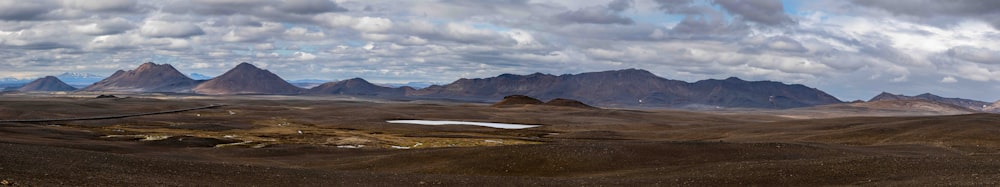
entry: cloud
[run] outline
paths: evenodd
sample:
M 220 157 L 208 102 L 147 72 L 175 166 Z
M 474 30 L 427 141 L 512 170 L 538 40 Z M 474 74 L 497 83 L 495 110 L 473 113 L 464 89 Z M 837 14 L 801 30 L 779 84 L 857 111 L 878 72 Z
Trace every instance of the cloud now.
M 669 79 L 694 80 L 735 76 L 748 80 L 771 80 L 815 86 L 841 98 L 870 98 L 873 90 L 906 93 L 950 93 L 954 96 L 996 100 L 979 92 L 1000 92 L 1000 88 L 981 86 L 1000 82 L 999 31 L 994 28 L 999 19 L 993 2 L 960 0 L 955 2 L 917 1 L 910 3 L 877 0 L 865 1 L 814 0 L 801 2 L 789 8 L 774 0 L 614 0 L 592 1 L 535 0 L 468 1 L 464 0 L 367 0 L 119 0 L 97 1 L 55 0 L 18 1 L 0 0 L 0 49 L 0 75 L 34 76 L 67 71 L 106 75 L 116 70 L 134 68 L 137 62 L 171 63 L 185 73 L 221 74 L 235 62 L 243 61 L 267 64 L 273 72 L 291 79 L 319 78 L 334 79 L 361 77 L 374 81 L 424 81 L 449 82 L 456 79 L 493 76 L 503 73 L 574 73 L 641 67 Z
M 58 8 L 55 4 L 47 3 L 49 1 L 29 1 L 7 0 L 0 0 L 0 20 L 9 20 L 16 21 L 41 19 L 42 16 Z
M 1000 51 L 997 51 L 984 48 L 973 47 L 969 46 L 959 46 L 950 49 L 946 52 L 948 56 L 963 60 L 977 63 L 990 64 L 1000 64 Z
M 108 20 L 100 20 L 96 22 L 84 25 L 76 26 L 75 29 L 80 32 L 89 35 L 103 35 L 118 34 L 136 28 L 136 26 L 130 22 L 122 18 L 115 18 Z
M 782 1 L 778 0 L 714 0 L 714 3 L 719 5 L 732 14 L 737 15 L 747 20 L 767 25 L 780 25 L 794 23 L 793 19 L 784 13 Z
M 957 83 L 958 81 L 955 77 L 949 76 L 942 78 L 940 82 L 943 83 Z
M 622 24 L 626 25 L 635 23 L 631 18 L 618 15 L 618 14 L 631 6 L 632 2 L 631 0 L 614 0 L 606 6 L 594 6 L 572 11 L 564 12 L 556 15 L 555 18 L 563 22 L 576 23 L 607 24 Z
M 916 0 L 905 3 L 899 3 L 898 1 L 886 0 L 854 0 L 853 3 L 867 7 L 871 7 L 883 10 L 899 15 L 912 16 L 925 19 L 929 18 L 934 19 L 943 19 L 950 20 L 966 18 L 988 22 L 996 29 L 1000 29 L 1000 1 L 961 0 L 951 1 L 944 3 L 938 1 L 928 0 Z M 956 21 L 948 21 L 953 23 Z
M 74 0 L 63 0 L 62 3 L 65 7 L 80 9 L 82 10 L 96 12 L 133 12 L 139 10 L 138 3 L 133 0 L 106 0 L 96 1 Z
M 313 14 L 329 12 L 342 12 L 348 10 L 342 7 L 341 7 L 332 1 L 328 0 L 283 0 L 282 4 L 278 5 L 278 9 L 286 12 L 290 12 L 300 14 Z
M 198 26 L 192 23 L 188 22 L 173 22 L 154 20 L 145 21 L 140 30 L 140 31 L 143 36 L 154 37 L 166 37 L 183 38 L 205 34 L 205 31 Z

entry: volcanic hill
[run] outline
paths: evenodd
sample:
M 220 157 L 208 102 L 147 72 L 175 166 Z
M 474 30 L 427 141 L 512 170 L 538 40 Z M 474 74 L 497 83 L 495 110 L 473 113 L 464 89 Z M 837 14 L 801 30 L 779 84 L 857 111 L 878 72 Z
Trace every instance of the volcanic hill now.
M 395 97 L 404 96 L 407 91 L 414 90 L 409 87 L 393 88 L 378 86 L 360 78 L 354 78 L 346 80 L 334 82 L 328 82 L 312 88 L 308 90 L 309 93 L 322 94 L 347 95 L 381 96 L 388 96 Z
M 80 90 L 81 91 L 111 91 L 134 92 L 177 92 L 181 93 L 190 92 L 192 88 L 199 82 L 189 78 L 175 69 L 174 67 L 168 64 L 159 65 L 151 62 L 146 62 L 134 70 L 125 71 L 119 70 L 111 76 Z
M 283 79 L 267 70 L 261 69 L 248 63 L 243 62 L 227 72 L 221 75 L 204 82 L 193 88 L 194 93 L 213 95 L 253 94 L 300 94 L 303 90 L 290 84 Z
M 52 76 L 45 76 L 47 77 L 40 78 L 29 83 L 25 85 L 18 89 L 18 91 L 26 92 L 31 91 L 72 91 L 77 89 L 73 87 L 60 80 L 59 78 Z
M 537 99 L 528 96 L 520 95 L 512 95 L 508 96 L 505 96 L 501 101 L 497 102 L 490 106 L 497 107 L 520 106 L 524 105 L 528 105 L 543 104 L 543 102 Z

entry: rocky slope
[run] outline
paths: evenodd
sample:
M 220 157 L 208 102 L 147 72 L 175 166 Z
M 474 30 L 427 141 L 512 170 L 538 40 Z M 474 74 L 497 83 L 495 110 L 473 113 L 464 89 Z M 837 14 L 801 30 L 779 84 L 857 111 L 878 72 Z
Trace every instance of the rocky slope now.
M 244 62 L 223 74 L 202 83 L 193 88 L 194 93 L 213 95 L 255 94 L 300 94 L 303 90 L 290 84 L 283 79 L 267 70 L 261 69 L 253 65 Z
M 622 70 L 562 75 L 558 76 L 538 73 L 529 75 L 504 74 L 493 78 L 462 79 L 443 86 L 433 86 L 412 92 L 407 95 L 418 97 L 468 99 L 497 98 L 508 95 L 524 95 L 546 100 L 557 98 L 575 99 L 587 103 L 605 106 L 636 106 L 681 107 L 691 105 L 702 105 L 728 107 L 767 108 L 790 108 L 840 103 L 838 99 L 817 89 L 796 84 L 792 85 L 768 81 L 746 81 L 736 78 L 721 80 L 705 80 L 692 83 L 661 78 L 645 70 L 628 69 Z
M 346 80 L 334 82 L 328 82 L 312 88 L 308 90 L 308 93 L 319 94 L 348 95 L 379 96 L 399 97 L 405 95 L 407 91 L 414 90 L 409 87 L 393 88 L 378 86 L 360 78 L 354 78 Z
M 175 69 L 174 67 L 168 64 L 157 64 L 148 62 L 141 65 L 136 69 L 127 71 L 121 70 L 117 71 L 111 76 L 82 89 L 79 91 L 110 91 L 133 92 L 177 92 L 182 93 L 191 92 L 191 88 L 197 85 L 199 82 L 189 78 Z
M 33 91 L 72 91 L 77 89 L 73 87 L 60 80 L 59 78 L 52 76 L 45 76 L 47 77 L 40 78 L 25 85 L 18 89 L 18 91 L 26 92 Z

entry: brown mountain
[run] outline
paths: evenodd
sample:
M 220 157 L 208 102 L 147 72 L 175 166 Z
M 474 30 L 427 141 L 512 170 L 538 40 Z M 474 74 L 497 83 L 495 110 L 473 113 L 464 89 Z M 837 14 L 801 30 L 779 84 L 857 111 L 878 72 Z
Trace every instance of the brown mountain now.
M 355 78 L 346 80 L 334 82 L 328 82 L 312 88 L 308 90 L 309 93 L 318 94 L 350 95 L 380 96 L 395 97 L 405 96 L 406 92 L 413 89 L 409 87 L 395 88 L 384 87 L 373 84 L 361 78 Z
M 544 103 L 544 105 L 553 106 L 567 107 L 580 108 L 586 108 L 591 109 L 596 107 L 591 106 L 584 103 L 576 100 L 560 98 L 557 98 Z
M 543 104 L 543 102 L 537 99 L 528 96 L 520 95 L 512 95 L 508 96 L 505 96 L 501 101 L 497 102 L 490 106 L 497 107 L 504 107 L 517 106 L 530 105 Z
M 769 81 L 746 81 L 736 78 L 721 80 L 705 80 L 692 83 L 661 78 L 645 70 L 627 69 L 622 70 L 562 75 L 558 76 L 538 73 L 527 75 L 504 74 L 497 77 L 488 78 L 462 79 L 443 86 L 433 86 L 411 92 L 409 96 L 420 97 L 480 100 L 484 98 L 498 98 L 508 95 L 524 95 L 547 100 L 557 98 L 568 98 L 578 100 L 582 102 L 605 106 L 657 106 L 664 107 L 711 106 L 761 108 L 789 108 L 841 103 L 838 99 L 817 89 L 796 84 L 792 85 Z
M 189 78 L 178 71 L 172 66 L 168 64 L 159 65 L 151 62 L 146 62 L 134 70 L 125 71 L 119 70 L 109 77 L 80 90 L 81 91 L 112 91 L 135 92 L 191 92 L 191 88 L 197 85 L 198 82 Z
M 244 62 L 225 73 L 202 83 L 193 88 L 193 92 L 201 94 L 218 95 L 251 94 L 297 94 L 302 92 L 303 90 L 290 84 L 283 79 L 267 70 L 261 69 L 248 63 Z
M 932 94 L 926 93 L 914 96 L 907 96 L 883 92 L 869 100 L 869 102 L 878 101 L 910 100 L 923 100 L 948 104 L 963 107 L 969 109 L 980 111 L 985 111 L 983 107 L 988 107 L 991 103 L 980 101 L 968 99 L 956 98 L 946 98 Z
M 70 86 L 56 77 L 52 76 L 45 76 L 47 77 L 40 78 L 29 83 L 25 85 L 18 89 L 18 91 L 26 92 L 31 91 L 72 91 L 77 89 L 71 86 Z

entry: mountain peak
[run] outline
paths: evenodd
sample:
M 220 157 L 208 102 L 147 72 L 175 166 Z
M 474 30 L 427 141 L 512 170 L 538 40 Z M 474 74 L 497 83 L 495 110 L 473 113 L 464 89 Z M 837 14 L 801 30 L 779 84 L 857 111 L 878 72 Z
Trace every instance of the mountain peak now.
M 56 77 L 52 76 L 45 76 L 47 77 L 40 78 L 25 85 L 18 89 L 18 91 L 72 91 L 77 89 L 71 86 L 70 86 Z
M 97 82 L 83 89 L 85 91 L 118 91 L 141 92 L 190 92 L 190 90 L 197 82 L 189 78 L 181 73 L 172 66 L 168 64 L 156 64 L 152 62 L 145 62 L 135 69 L 127 71 L 121 70 L 115 72 L 112 76 Z
M 193 89 L 195 93 L 218 95 L 245 94 L 296 94 L 300 93 L 301 89 L 290 84 L 278 76 L 266 70 L 261 69 L 249 63 L 243 62 L 225 73 L 205 82 L 200 84 Z
M 246 62 L 242 62 L 232 69 L 245 69 L 262 70 L 259 68 L 258 67 Z

